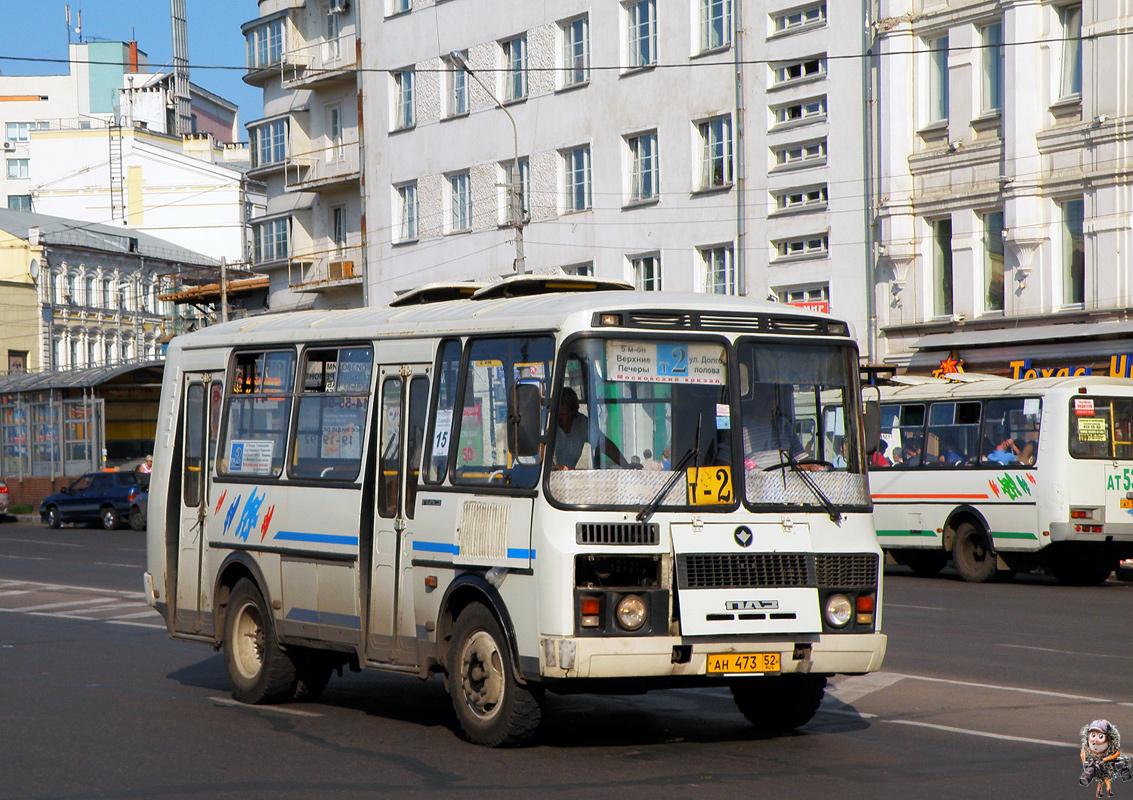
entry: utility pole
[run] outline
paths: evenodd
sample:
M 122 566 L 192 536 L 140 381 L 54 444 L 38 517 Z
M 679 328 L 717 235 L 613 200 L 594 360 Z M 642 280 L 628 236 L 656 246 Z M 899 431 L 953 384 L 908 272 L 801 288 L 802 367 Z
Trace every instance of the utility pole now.
M 228 322 L 228 302 L 226 257 L 222 256 L 220 260 L 220 287 L 221 309 L 221 322 Z
M 461 52 L 453 50 L 449 55 L 450 59 L 464 70 L 480 85 L 497 107 L 505 113 L 513 128 L 514 154 L 511 177 L 508 188 L 509 196 L 509 210 L 510 224 L 515 230 L 515 258 L 514 267 L 517 275 L 522 275 L 526 273 L 523 239 L 524 216 L 522 198 L 522 182 L 518 146 L 518 135 L 516 123 L 511 113 L 499 100 L 492 91 L 470 67 Z

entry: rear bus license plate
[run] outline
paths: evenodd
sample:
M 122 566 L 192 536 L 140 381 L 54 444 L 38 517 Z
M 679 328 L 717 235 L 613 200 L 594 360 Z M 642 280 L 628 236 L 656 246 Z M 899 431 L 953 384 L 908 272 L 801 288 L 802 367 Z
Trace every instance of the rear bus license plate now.
M 1120 501 L 1120 509 L 1133 509 L 1133 499 L 1127 498 L 1121 498 Z
M 725 654 L 707 654 L 707 674 L 734 674 L 780 672 L 780 653 L 727 653 Z

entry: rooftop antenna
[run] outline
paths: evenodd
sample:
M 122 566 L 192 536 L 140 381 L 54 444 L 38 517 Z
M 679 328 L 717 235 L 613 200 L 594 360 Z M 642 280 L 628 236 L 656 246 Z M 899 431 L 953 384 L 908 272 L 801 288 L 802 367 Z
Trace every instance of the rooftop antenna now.
M 71 38 L 72 31 L 71 26 L 71 13 L 70 8 L 68 3 L 65 7 L 65 21 L 67 33 L 68 42 L 69 46 L 72 43 Z

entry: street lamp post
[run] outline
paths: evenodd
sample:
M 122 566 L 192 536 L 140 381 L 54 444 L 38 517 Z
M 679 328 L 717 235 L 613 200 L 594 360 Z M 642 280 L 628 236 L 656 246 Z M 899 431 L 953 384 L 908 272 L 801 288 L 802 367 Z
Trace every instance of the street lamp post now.
M 515 230 L 515 259 L 514 266 L 516 274 L 521 275 L 525 274 L 525 261 L 523 241 L 523 232 L 524 218 L 522 200 L 522 181 L 519 156 L 517 126 L 513 116 L 504 104 L 497 98 L 493 92 L 470 67 L 461 53 L 454 50 L 449 53 L 450 59 L 475 80 L 499 109 L 505 113 L 513 129 L 514 154 L 511 179 L 508 186 L 510 216 L 510 224 Z

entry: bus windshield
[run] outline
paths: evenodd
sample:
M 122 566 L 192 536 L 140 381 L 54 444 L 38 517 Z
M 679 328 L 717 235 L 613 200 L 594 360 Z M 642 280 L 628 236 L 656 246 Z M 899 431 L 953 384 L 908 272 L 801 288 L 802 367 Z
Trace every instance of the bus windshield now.
M 648 505 L 664 490 L 655 506 L 720 511 L 734 510 L 741 498 L 758 506 L 826 508 L 822 494 L 841 506 L 868 507 L 864 476 L 864 457 L 858 437 L 859 413 L 852 401 L 856 360 L 848 347 L 744 341 L 737 346 L 738 374 L 729 369 L 733 351 L 726 341 L 711 339 L 663 339 L 583 338 L 568 344 L 563 356 L 565 370 L 558 408 L 551 429 L 549 496 L 563 505 L 633 507 Z M 800 479 L 797 472 L 814 470 L 819 482 Z M 687 478 L 668 483 L 674 469 L 684 472 Z M 777 425 L 769 425 L 765 413 L 772 414 Z

